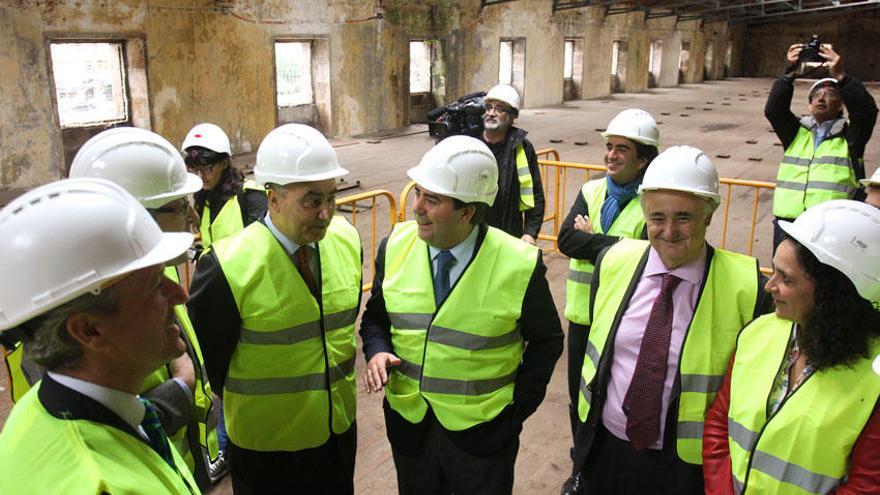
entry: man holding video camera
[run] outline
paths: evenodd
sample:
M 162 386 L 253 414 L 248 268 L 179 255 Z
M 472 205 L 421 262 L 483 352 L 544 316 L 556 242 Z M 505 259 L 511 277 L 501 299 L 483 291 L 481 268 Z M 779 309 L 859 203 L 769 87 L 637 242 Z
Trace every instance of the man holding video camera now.
M 845 74 L 841 57 L 829 44 L 822 44 L 815 34 L 808 44 L 792 44 L 787 51 L 788 66 L 784 74 L 774 83 L 765 106 L 765 115 L 785 149 L 777 176 L 773 205 L 774 223 L 774 250 L 781 240 L 781 231 L 778 226 L 778 220 L 792 221 L 810 206 L 834 199 L 851 199 L 856 193 L 859 180 L 865 177 L 863 157 L 866 144 L 870 138 L 876 121 L 878 110 L 874 100 L 859 80 Z M 810 115 L 799 119 L 790 108 L 794 88 L 793 83 L 797 77 L 813 77 L 826 68 L 831 76 L 819 79 L 811 86 L 808 98 L 808 108 Z M 844 105 L 849 113 L 849 119 L 845 118 L 843 112 Z
M 500 229 L 531 244 L 535 244 L 543 222 L 544 210 L 544 198 L 540 174 L 534 147 L 525 137 L 528 132 L 512 125 L 519 114 L 520 96 L 511 85 L 499 84 L 489 90 L 484 99 L 483 132 L 481 137 L 495 156 L 498 166 L 498 193 L 493 206 L 488 210 L 486 219 L 489 225 Z

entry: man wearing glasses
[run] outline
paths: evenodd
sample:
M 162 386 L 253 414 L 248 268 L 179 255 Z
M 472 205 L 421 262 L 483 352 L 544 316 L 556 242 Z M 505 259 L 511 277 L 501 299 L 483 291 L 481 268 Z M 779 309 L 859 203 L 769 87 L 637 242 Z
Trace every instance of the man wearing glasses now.
M 486 217 L 487 223 L 531 244 L 535 244 L 543 222 L 544 210 L 544 196 L 534 146 L 526 139 L 527 131 L 512 125 L 519 112 L 520 98 L 514 87 L 500 83 L 489 90 L 484 99 L 485 111 L 483 117 L 484 129 L 482 138 L 494 155 L 498 165 L 498 193 L 494 203 L 489 209 Z
M 235 235 L 216 241 L 200 259 L 192 285 L 189 313 L 202 347 L 209 379 L 223 389 L 223 407 L 229 441 L 229 467 L 235 494 L 278 493 L 352 494 L 357 433 L 355 423 L 354 324 L 360 303 L 362 254 L 358 231 L 341 216 L 335 216 L 336 179 L 349 173 L 339 165 L 335 151 L 317 129 L 298 124 L 286 124 L 269 133 L 258 148 L 254 172 L 256 181 L 268 190 L 268 215 Z
M 765 107 L 765 115 L 785 149 L 777 176 L 773 205 L 774 223 L 774 250 L 782 238 L 782 232 L 778 225 L 779 220 L 792 221 L 811 206 L 833 199 L 852 199 L 856 193 L 859 180 L 865 178 L 863 155 L 877 118 L 878 109 L 874 100 L 859 80 L 845 74 L 840 57 L 829 44 L 822 44 L 818 51 L 822 66 L 827 67 L 832 77 L 820 79 L 811 86 L 808 98 L 808 107 L 810 115 L 799 119 L 790 110 L 794 79 L 805 75 L 799 60 L 805 45 L 795 44 L 789 47 L 787 54 L 788 67 L 785 74 L 774 83 Z M 849 113 L 849 121 L 843 114 L 844 105 Z

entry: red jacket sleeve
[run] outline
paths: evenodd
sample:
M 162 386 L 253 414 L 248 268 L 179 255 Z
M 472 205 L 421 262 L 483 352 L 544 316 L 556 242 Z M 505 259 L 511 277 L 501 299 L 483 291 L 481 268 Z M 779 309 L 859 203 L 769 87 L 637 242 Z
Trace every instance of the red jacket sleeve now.
M 717 394 L 715 399 L 707 414 L 704 425 L 703 444 L 703 472 L 705 484 L 705 494 L 710 495 L 734 495 L 732 480 L 732 472 L 728 440 L 728 428 L 727 423 L 729 407 L 731 373 L 734 359 L 732 355 L 728 370 L 723 383 Z
M 880 493 L 880 446 L 880 413 L 876 404 L 875 409 L 853 447 L 851 458 L 851 465 L 846 482 L 837 489 L 834 495 L 853 495 L 871 493 Z

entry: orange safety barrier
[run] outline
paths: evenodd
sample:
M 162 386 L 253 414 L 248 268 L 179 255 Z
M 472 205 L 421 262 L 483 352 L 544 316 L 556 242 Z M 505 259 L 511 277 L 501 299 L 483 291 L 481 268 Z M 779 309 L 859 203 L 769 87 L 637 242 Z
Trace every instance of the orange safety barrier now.
M 358 210 L 358 203 L 369 201 L 369 205 L 364 205 L 370 210 L 371 220 L 369 262 L 364 278 L 367 282 L 361 286 L 364 293 L 372 288 L 372 275 L 378 244 L 377 230 L 378 218 L 377 198 L 384 198 L 388 201 L 390 229 L 397 221 L 397 203 L 393 194 L 386 190 L 373 190 L 337 199 L 337 210 L 346 215 L 352 224 L 357 228 Z M 350 206 L 350 210 L 339 207 Z M 367 277 L 368 272 L 371 276 Z

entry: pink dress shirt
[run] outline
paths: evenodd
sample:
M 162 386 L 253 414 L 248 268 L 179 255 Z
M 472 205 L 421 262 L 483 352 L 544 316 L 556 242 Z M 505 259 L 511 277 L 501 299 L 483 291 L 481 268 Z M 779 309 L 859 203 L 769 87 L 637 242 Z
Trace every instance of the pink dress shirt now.
M 602 421 L 607 430 L 620 439 L 628 441 L 626 430 L 627 418 L 622 409 L 622 404 L 630 384 L 636 365 L 643 337 L 653 304 L 660 291 L 663 274 L 670 273 L 682 279 L 673 292 L 673 319 L 667 365 L 667 372 L 662 397 L 660 432 L 658 440 L 649 449 L 662 449 L 672 386 L 677 374 L 680 355 L 686 333 L 694 313 L 706 266 L 706 249 L 705 244 L 697 258 L 671 271 L 667 269 L 654 248 L 650 248 L 646 266 L 620 323 L 614 343 L 614 352 L 606 400 L 602 414 Z

